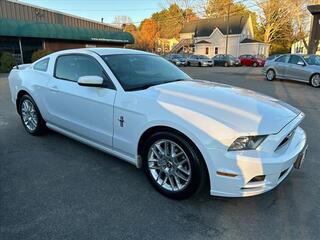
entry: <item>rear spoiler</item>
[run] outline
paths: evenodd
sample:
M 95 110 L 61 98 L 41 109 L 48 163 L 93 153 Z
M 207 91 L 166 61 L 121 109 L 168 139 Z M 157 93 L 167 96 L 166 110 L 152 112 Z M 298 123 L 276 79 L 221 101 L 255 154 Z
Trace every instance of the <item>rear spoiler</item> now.
M 30 64 L 19 64 L 21 65 L 17 65 L 12 68 L 15 69 L 21 70 L 25 69 L 30 66 L 32 65 Z

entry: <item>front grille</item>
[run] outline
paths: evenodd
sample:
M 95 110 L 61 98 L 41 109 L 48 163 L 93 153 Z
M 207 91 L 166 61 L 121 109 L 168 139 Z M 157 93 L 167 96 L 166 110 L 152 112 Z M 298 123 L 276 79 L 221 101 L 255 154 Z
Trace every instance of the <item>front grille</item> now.
M 276 149 L 277 150 L 279 149 L 288 143 L 293 136 L 295 131 L 295 129 L 289 133 L 281 142 Z

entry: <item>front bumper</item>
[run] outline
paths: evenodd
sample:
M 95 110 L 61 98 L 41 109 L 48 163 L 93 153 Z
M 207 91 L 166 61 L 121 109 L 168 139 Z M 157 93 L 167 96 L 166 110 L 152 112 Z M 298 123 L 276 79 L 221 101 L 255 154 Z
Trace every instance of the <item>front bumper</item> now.
M 212 67 L 213 66 L 213 62 L 202 62 L 201 65 L 203 66 L 207 66 Z
M 210 178 L 211 188 L 211 195 L 230 197 L 243 197 L 257 195 L 268 191 L 274 188 L 287 177 L 293 167 L 293 166 L 299 155 L 306 148 L 306 135 L 302 128 L 298 127 L 296 121 L 289 124 L 276 135 L 271 135 L 271 143 L 280 140 L 285 137 L 288 133 L 294 129 L 294 134 L 288 143 L 284 146 L 274 151 L 264 151 L 260 149 L 248 151 L 228 152 L 220 150 L 214 152 L 220 157 L 216 164 L 215 172 L 211 172 Z M 263 181 L 251 181 L 258 176 L 264 176 Z M 226 173 L 231 174 L 228 176 L 224 176 L 220 173 Z M 270 146 L 266 146 L 263 148 L 270 150 Z

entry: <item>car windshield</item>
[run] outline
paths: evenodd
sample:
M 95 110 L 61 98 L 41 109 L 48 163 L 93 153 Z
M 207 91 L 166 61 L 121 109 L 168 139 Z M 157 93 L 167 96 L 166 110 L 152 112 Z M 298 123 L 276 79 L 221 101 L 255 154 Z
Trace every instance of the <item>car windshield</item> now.
M 307 56 L 303 56 L 304 60 L 310 65 L 316 65 L 320 66 L 320 56 L 314 55 L 305 55 Z
M 183 59 L 183 56 L 178 54 L 174 55 L 171 56 L 174 58 L 179 59 Z
M 176 81 L 185 80 L 190 80 L 191 78 L 186 74 L 178 68 L 169 62 L 162 58 L 156 55 L 146 54 L 120 54 L 118 55 L 108 55 L 102 56 L 103 59 L 109 67 L 120 83 L 125 91 L 129 91 L 145 89 L 152 86 L 163 84 Z

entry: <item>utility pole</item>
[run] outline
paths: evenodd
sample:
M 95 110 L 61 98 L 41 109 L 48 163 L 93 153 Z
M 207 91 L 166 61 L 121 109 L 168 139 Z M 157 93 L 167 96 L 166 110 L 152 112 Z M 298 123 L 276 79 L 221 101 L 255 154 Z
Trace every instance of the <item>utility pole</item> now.
M 225 54 L 228 54 L 228 48 L 229 32 L 229 23 L 230 11 L 231 3 L 228 4 L 227 20 L 227 30 L 226 41 Z
M 317 51 L 319 45 L 320 39 L 320 5 L 311 5 L 307 7 L 309 11 L 313 16 L 309 39 L 308 54 L 315 54 Z

